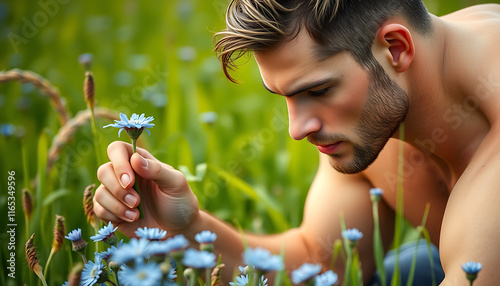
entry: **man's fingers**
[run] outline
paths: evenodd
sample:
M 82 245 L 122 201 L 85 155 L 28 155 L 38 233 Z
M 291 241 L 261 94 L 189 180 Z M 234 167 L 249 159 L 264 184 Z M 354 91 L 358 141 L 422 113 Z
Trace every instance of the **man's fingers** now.
M 148 159 L 138 154 L 134 154 L 131 158 L 131 163 L 133 167 L 136 171 L 139 176 L 145 179 L 153 180 L 163 191 L 183 191 L 189 188 L 186 180 L 183 174 L 179 171 L 170 166 L 159 161 L 155 159 Z
M 117 179 L 121 186 L 125 189 L 131 188 L 135 181 L 135 177 L 134 172 L 130 165 L 129 161 L 132 154 L 133 154 L 132 145 L 121 141 L 115 141 L 109 145 L 107 150 L 108 156 L 113 166 L 114 172 Z M 141 154 L 144 157 L 152 159 L 154 157 L 145 150 L 137 147 L 137 152 Z
M 106 187 L 102 185 L 96 190 L 93 201 L 94 203 L 94 211 L 96 215 L 102 219 L 112 221 L 124 221 L 131 222 L 137 219 L 139 214 L 137 209 L 131 209 L 112 195 Z
M 109 162 L 100 166 L 97 173 L 99 180 L 106 189 L 116 198 L 126 205 L 131 208 L 135 208 L 138 204 L 139 200 L 139 196 L 132 188 L 124 189 L 118 181 L 113 170 L 112 162 Z

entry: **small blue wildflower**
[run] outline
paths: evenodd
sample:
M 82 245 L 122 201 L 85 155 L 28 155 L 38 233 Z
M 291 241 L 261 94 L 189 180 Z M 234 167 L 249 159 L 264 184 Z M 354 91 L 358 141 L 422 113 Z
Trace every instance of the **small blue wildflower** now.
M 315 286 L 329 286 L 333 285 L 337 282 L 338 278 L 338 275 L 331 270 L 329 270 L 321 274 L 316 276 L 315 279 Z
M 230 285 L 235 286 L 247 286 L 249 281 L 248 275 L 241 275 L 236 277 L 236 282 L 229 282 Z
M 134 268 L 127 268 L 127 271 L 122 271 L 118 272 L 120 276 L 119 280 L 121 285 L 128 286 L 136 286 L 134 285 L 149 286 L 160 285 L 162 274 L 159 267 L 156 263 L 151 262 L 146 264 L 142 263 L 136 264 Z
M 123 246 L 123 239 L 118 242 L 117 246 L 113 245 L 111 246 L 106 250 L 96 254 L 96 258 L 98 256 L 102 259 L 103 259 L 107 261 L 111 256 L 114 252 L 115 251 L 119 248 Z
M 249 247 L 245 250 L 244 255 L 244 262 L 249 265 L 253 266 L 258 269 L 265 272 L 268 271 L 278 271 L 282 270 L 284 266 L 281 257 L 277 255 L 272 255 L 268 250 L 258 247 L 253 249 Z
M 82 239 L 81 234 L 81 229 L 79 228 L 70 232 L 65 238 L 70 240 L 71 242 L 72 240 L 72 250 L 83 254 L 86 248 L 87 243 Z
M 14 135 L 15 131 L 16 131 L 16 127 L 12 124 L 8 123 L 5 123 L 0 125 L 0 134 L 6 137 L 10 137 L 10 136 Z
M 120 113 L 120 121 L 115 119 L 115 124 L 111 124 L 104 126 L 104 128 L 111 127 L 120 128 L 118 135 L 119 137 L 123 130 L 126 130 L 128 134 L 132 139 L 136 139 L 139 137 L 143 130 L 147 131 L 150 136 L 151 132 L 146 128 L 151 128 L 155 125 L 150 123 L 150 122 L 155 119 L 151 116 L 146 118 L 144 113 L 140 115 L 133 113 L 129 120 L 125 114 Z
M 383 193 L 383 190 L 379 188 L 372 188 L 369 190 L 370 196 L 370 198 L 372 202 L 377 203 L 379 202 Z
M 163 239 L 166 235 L 168 233 L 164 230 L 161 230 L 157 228 L 146 228 L 148 227 L 141 228 L 139 227 L 135 232 L 136 235 L 140 238 L 144 238 L 150 240 L 159 240 Z
M 149 252 L 151 256 L 164 256 L 168 254 L 171 250 L 171 248 L 170 244 L 166 241 L 162 241 L 164 240 L 160 241 L 150 241 L 149 246 L 150 250 Z
M 132 238 L 129 242 L 121 247 L 116 249 L 113 253 L 111 257 L 111 261 L 114 261 L 120 264 L 126 263 L 132 260 L 139 263 L 145 259 L 149 258 L 151 249 L 149 241 L 146 239 L 140 239 Z
M 72 231 L 66 236 L 64 237 L 66 238 L 73 242 L 81 239 L 81 229 L 79 228 Z
M 216 258 L 215 254 L 205 251 L 199 251 L 195 249 L 191 248 L 187 250 L 186 249 L 182 262 L 186 266 L 198 269 L 211 268 L 215 266 L 216 264 Z
M 90 53 L 79 54 L 78 59 L 79 63 L 83 65 L 84 66 L 89 66 L 92 61 L 93 57 L 94 56 Z
M 180 234 L 173 237 L 167 239 L 166 242 L 167 245 L 171 252 L 172 251 L 177 251 L 181 250 L 185 248 L 189 245 L 189 241 L 181 234 Z
M 94 242 L 99 241 L 103 241 L 108 244 L 112 245 L 116 244 L 117 240 L 117 238 L 115 234 L 117 227 L 113 228 L 113 226 L 111 222 L 109 222 L 108 225 L 101 228 L 96 235 L 90 237 Z
M 380 196 L 384 193 L 382 189 L 378 188 L 371 188 L 369 191 L 370 195 L 376 196 Z
M 217 121 L 218 116 L 216 112 L 210 111 L 206 111 L 208 112 L 204 112 L 199 115 L 200 120 L 202 123 L 211 124 L 212 124 Z
M 342 231 L 341 236 L 342 234 L 342 237 L 352 242 L 356 242 L 363 237 L 363 234 L 356 228 L 351 228 L 353 229 L 349 229 Z
M 478 273 L 482 268 L 482 267 L 481 263 L 477 262 L 470 261 L 462 265 L 461 266 L 461 267 L 464 271 L 466 274 L 466 278 L 470 281 L 470 285 L 472 285 L 473 281 L 477 278 L 478 274 Z
M 83 286 L 91 286 L 97 283 L 102 283 L 108 280 L 107 274 L 104 268 L 105 267 L 103 263 L 102 262 L 96 263 L 92 261 L 88 261 L 85 265 L 84 269 L 82 271 L 81 276 L 81 280 L 80 285 Z
M 468 274 L 477 274 L 482 268 L 482 263 L 470 261 L 462 265 L 461 266 L 462 270 Z
M 249 278 L 248 274 L 244 274 L 246 275 L 241 275 L 236 277 L 236 282 L 230 282 L 228 283 L 232 286 L 247 286 L 249 282 Z M 260 277 L 259 286 L 267 286 L 267 283 L 268 279 L 263 276 Z
M 214 243 L 215 239 L 216 241 L 217 236 L 216 234 L 209 231 L 209 230 L 205 230 L 201 232 L 196 234 L 195 236 L 195 240 L 199 243 L 201 244 L 206 243 Z
M 293 284 L 298 284 L 306 281 L 310 279 L 321 272 L 321 264 L 318 264 L 304 263 L 297 269 L 292 271 L 291 275 Z

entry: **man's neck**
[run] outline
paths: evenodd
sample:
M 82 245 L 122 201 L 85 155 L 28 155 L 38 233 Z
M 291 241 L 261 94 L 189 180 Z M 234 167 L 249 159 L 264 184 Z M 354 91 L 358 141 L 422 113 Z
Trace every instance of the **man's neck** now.
M 489 129 L 480 105 L 470 92 L 465 79 L 470 78 L 467 61 L 461 53 L 465 52 L 457 42 L 466 32 L 459 27 L 433 16 L 434 30 L 432 37 L 426 38 L 419 38 L 415 43 L 416 55 L 408 76 L 408 92 L 410 99 L 410 109 L 405 122 L 405 140 L 416 146 L 433 157 L 442 167 L 450 172 L 451 179 L 459 177 L 468 164 L 477 148 Z

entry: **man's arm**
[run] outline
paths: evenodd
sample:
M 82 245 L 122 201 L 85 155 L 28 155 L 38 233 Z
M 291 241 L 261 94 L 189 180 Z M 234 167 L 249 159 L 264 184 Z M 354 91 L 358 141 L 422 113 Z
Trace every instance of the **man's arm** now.
M 445 279 L 441 285 L 469 285 L 464 273 L 460 265 L 470 261 L 480 262 L 483 266 L 474 285 L 497 285 L 500 280 L 500 245 L 499 241 L 500 235 L 499 219 L 500 215 L 500 177 L 497 172 L 500 168 L 500 155 L 498 151 L 498 139 L 491 134 L 484 139 L 475 156 L 453 189 L 448 202 L 443 222 L 440 245 L 440 253 L 445 275 Z

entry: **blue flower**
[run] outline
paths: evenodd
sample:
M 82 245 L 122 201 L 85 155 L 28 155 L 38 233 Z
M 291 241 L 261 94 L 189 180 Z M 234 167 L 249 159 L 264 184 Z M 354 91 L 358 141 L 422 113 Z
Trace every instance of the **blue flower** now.
M 73 242 L 81 239 L 81 229 L 79 228 L 72 231 L 66 236 L 64 237 L 66 238 Z
M 341 236 L 342 234 L 342 237 L 352 242 L 356 242 L 363 237 L 363 234 L 356 228 L 351 228 L 353 229 L 349 229 L 342 231 Z
M 89 237 L 94 241 L 103 241 L 110 245 L 114 245 L 117 241 L 117 239 L 115 233 L 114 233 L 118 227 L 113 228 L 113 226 L 111 222 L 109 222 L 108 225 L 101 228 L 96 235 Z
M 111 261 L 114 261 L 120 264 L 126 263 L 132 260 L 139 263 L 150 256 L 151 252 L 149 241 L 145 239 L 140 239 L 132 238 L 128 243 L 117 249 L 113 253 L 111 257 Z
M 331 270 L 329 270 L 324 273 L 316 276 L 315 279 L 315 286 L 329 286 L 333 285 L 337 282 L 338 278 L 338 275 Z
M 119 248 L 123 246 L 123 240 L 121 240 L 118 244 L 117 246 L 113 245 L 111 246 L 106 250 L 99 253 L 96 253 L 96 258 L 98 255 L 100 259 L 108 260 L 114 252 L 115 251 Z
M 461 266 L 461 267 L 466 274 L 477 274 L 482 268 L 482 267 L 481 263 L 477 262 L 470 261 L 462 265 Z
M 84 269 L 82 271 L 81 276 L 81 280 L 80 285 L 83 286 L 91 286 L 97 283 L 102 283 L 106 281 L 107 281 L 107 274 L 104 268 L 105 267 L 103 263 L 102 262 L 96 263 L 92 261 L 88 261 L 85 265 Z
M 151 128 L 155 125 L 150 123 L 150 122 L 155 119 L 151 116 L 146 118 L 144 114 L 138 115 L 134 113 L 129 120 L 125 114 L 120 113 L 120 121 L 115 119 L 115 124 L 111 124 L 104 126 L 104 128 L 111 127 L 120 128 L 118 135 L 119 137 L 123 130 L 126 130 L 129 135 L 133 139 L 137 139 L 144 129 L 147 131 L 150 136 L 151 132 L 146 128 Z
M 134 285 L 149 286 L 159 285 L 162 277 L 162 273 L 158 265 L 151 262 L 146 264 L 142 263 L 136 264 L 134 268 L 127 268 L 127 271 L 119 271 L 120 279 L 120 284 L 126 286 L 136 286 Z
M 370 195 L 376 196 L 380 196 L 384 193 L 382 189 L 378 188 L 371 188 L 369 191 Z
M 16 128 L 13 124 L 7 123 L 5 123 L 0 125 L 0 134 L 6 137 L 8 137 L 14 135 Z
M 87 243 L 82 239 L 81 234 L 81 229 L 79 228 L 70 232 L 65 238 L 70 240 L 71 242 L 72 240 L 72 250 L 83 254 L 86 248 Z
M 211 124 L 212 124 L 217 120 L 218 116 L 216 112 L 210 111 L 206 111 L 208 112 L 204 112 L 199 115 L 200 120 L 202 123 Z
M 185 248 L 189 245 L 189 241 L 181 234 L 180 234 L 173 237 L 167 239 L 165 242 L 167 245 L 168 249 L 170 249 L 170 251 L 176 251 L 181 250 Z
M 247 248 L 244 253 L 244 262 L 249 265 L 254 266 L 258 269 L 262 271 L 278 271 L 282 270 L 284 266 L 281 257 L 277 255 L 272 255 L 268 250 L 258 247 L 254 249 L 250 248 Z
M 299 268 L 291 272 L 292 281 L 294 284 L 298 284 L 306 281 L 310 279 L 321 272 L 321 264 L 318 264 L 304 263 Z
M 235 286 L 247 286 L 249 282 L 249 278 L 248 274 L 244 274 L 246 275 L 241 275 L 236 277 L 236 282 L 229 282 L 230 285 Z M 264 276 L 261 276 L 259 283 L 259 286 L 267 286 L 267 278 L 264 279 Z
M 216 258 L 215 254 L 205 251 L 199 251 L 192 248 L 191 248 L 187 250 L 186 249 L 182 262 L 183 264 L 189 267 L 196 268 L 196 269 L 211 268 L 215 266 L 216 264 Z
M 212 243 L 216 240 L 217 236 L 216 234 L 209 231 L 209 230 L 205 230 L 201 232 L 196 234 L 195 236 L 195 240 L 199 243 L 201 244 L 206 243 Z
M 143 228 L 138 228 L 135 232 L 136 235 L 140 238 L 144 238 L 150 240 L 159 240 L 163 239 L 166 235 L 168 233 L 164 230 L 161 230 L 157 228 L 149 228 L 145 227 Z
M 244 286 L 248 285 L 248 275 L 241 275 L 236 277 L 236 282 L 229 282 L 229 284 L 233 286 L 233 285 L 238 286 Z

